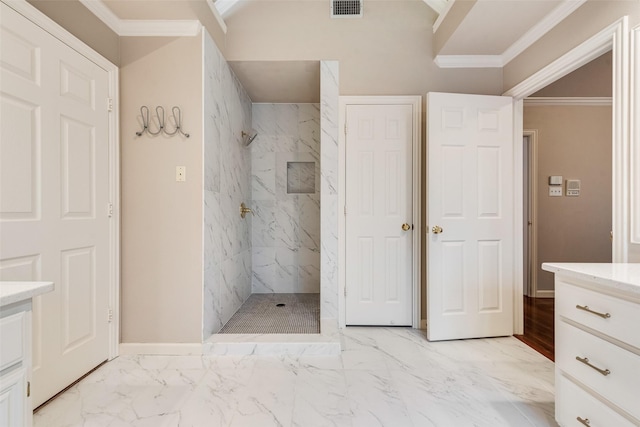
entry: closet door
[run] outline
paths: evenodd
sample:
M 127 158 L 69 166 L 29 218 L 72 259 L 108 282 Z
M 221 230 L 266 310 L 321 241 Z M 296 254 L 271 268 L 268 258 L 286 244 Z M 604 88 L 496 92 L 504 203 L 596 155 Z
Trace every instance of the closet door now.
M 0 207 L 0 280 L 44 280 L 56 283 L 54 292 L 35 298 L 33 324 L 33 381 L 31 389 L 35 408 L 108 358 L 109 330 L 109 188 L 108 113 L 107 109 L 108 73 L 6 5 L 2 4 L 1 23 L 0 100 L 1 104 L 0 181 L 1 192 Z

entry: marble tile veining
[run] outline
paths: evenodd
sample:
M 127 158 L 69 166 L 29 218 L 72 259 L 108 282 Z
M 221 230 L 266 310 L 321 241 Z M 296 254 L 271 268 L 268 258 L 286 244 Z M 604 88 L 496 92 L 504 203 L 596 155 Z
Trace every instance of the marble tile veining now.
M 259 132 L 251 147 L 251 193 L 254 212 L 251 239 L 255 265 L 253 266 L 252 289 L 253 293 L 318 293 L 320 289 L 320 171 L 319 154 L 320 113 L 318 104 L 269 104 L 255 103 L 252 108 L 253 126 Z
M 346 328 L 338 332 L 344 350 L 339 355 L 309 356 L 299 353 L 277 356 L 272 355 L 132 356 L 121 356 L 107 363 L 38 411 L 34 417 L 34 427 L 117 426 L 308 426 L 471 427 L 556 426 L 554 419 L 554 364 L 513 337 L 429 343 L 423 331 L 406 328 Z M 256 339 L 249 336 L 247 344 Z
M 251 128 L 251 101 L 209 34 L 205 30 L 203 39 L 204 71 L 204 141 L 204 197 L 205 203 L 203 215 L 204 227 L 203 263 L 204 267 L 203 312 L 203 340 L 218 331 L 251 293 L 251 240 L 252 216 L 243 219 L 237 214 L 241 202 L 251 204 L 251 152 L 241 143 L 241 132 Z
M 320 120 L 321 136 L 321 230 L 321 318 L 326 319 L 338 319 L 338 246 L 338 176 L 339 166 L 338 157 L 339 87 L 339 61 L 321 61 L 321 116 Z

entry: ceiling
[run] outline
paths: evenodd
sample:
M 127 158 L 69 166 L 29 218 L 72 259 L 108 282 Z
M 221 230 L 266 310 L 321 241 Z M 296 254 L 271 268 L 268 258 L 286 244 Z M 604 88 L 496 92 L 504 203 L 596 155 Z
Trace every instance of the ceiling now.
M 440 14 L 434 25 L 433 41 L 436 64 L 442 68 L 501 68 L 583 4 L 587 0 L 423 0 L 426 4 Z M 229 63 L 254 102 L 294 102 L 290 100 L 281 99 L 279 94 L 291 92 L 292 87 L 299 88 L 298 102 L 319 102 L 319 66 L 317 61 L 238 61 Z M 144 20 L 203 20 L 202 13 L 214 15 L 225 29 L 224 18 L 236 13 L 242 13 L 242 7 L 233 7 L 237 0 L 174 0 L 79 0 L 99 16 L 95 8 L 121 22 L 130 22 Z M 286 86 L 289 90 L 280 90 Z
M 502 67 L 527 48 L 587 1 L 584 0 L 450 0 L 449 7 L 440 16 L 434 25 L 434 47 L 436 54 L 435 61 L 441 67 L 463 68 L 474 67 Z
M 493 0 L 478 0 L 463 19 L 439 53 L 450 55 L 497 55 L 501 54 L 530 29 L 557 7 L 562 2 L 555 0 L 534 1 L 516 0 L 503 1 Z

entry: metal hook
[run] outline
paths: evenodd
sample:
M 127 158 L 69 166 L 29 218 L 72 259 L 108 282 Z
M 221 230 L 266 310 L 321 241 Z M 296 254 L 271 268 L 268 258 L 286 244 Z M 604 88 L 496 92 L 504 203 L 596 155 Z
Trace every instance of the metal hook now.
M 191 136 L 182 130 L 182 117 L 180 108 L 176 106 L 172 107 L 172 115 L 176 128 L 172 133 L 167 130 L 165 119 L 165 109 L 161 106 L 156 106 L 156 114 L 159 127 L 156 132 L 151 131 L 150 127 L 149 108 L 146 106 L 141 106 L 140 111 L 142 118 L 143 126 L 142 130 L 136 132 L 136 136 L 142 136 L 145 132 L 153 136 L 163 133 L 168 136 L 172 136 L 178 133 L 188 138 Z
M 141 106 L 140 109 L 143 125 L 143 129 L 140 131 L 136 132 L 137 137 L 138 136 L 142 136 L 142 134 L 148 130 L 149 122 L 149 108 L 146 106 Z

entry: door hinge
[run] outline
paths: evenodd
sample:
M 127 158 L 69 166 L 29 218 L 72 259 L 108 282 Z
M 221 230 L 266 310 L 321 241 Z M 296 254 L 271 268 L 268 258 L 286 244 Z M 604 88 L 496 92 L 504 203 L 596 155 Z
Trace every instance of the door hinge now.
M 108 203 L 107 210 L 108 217 L 111 218 L 113 215 L 113 203 Z
M 30 397 L 31 391 L 30 381 L 28 381 L 27 384 L 27 397 Z
M 113 311 L 110 307 L 108 310 L 108 323 L 112 323 L 113 319 Z
M 113 98 L 109 98 L 111 97 L 107 98 L 107 110 L 110 112 L 114 111 L 113 110 Z
M 346 298 L 347 294 L 347 289 L 345 285 L 344 290 L 344 295 Z
M 345 206 L 344 204 L 344 214 L 346 217 L 347 213 L 346 204 Z
M 347 123 L 345 122 L 344 129 L 344 133 L 346 137 L 347 134 Z

